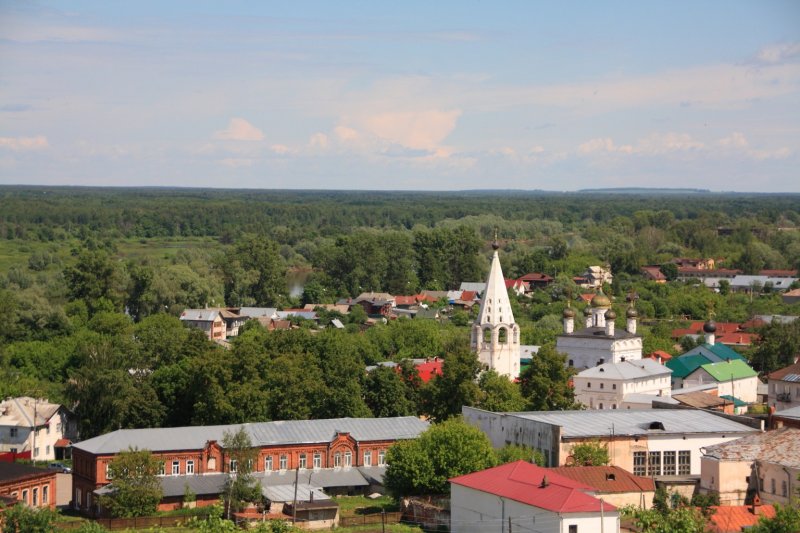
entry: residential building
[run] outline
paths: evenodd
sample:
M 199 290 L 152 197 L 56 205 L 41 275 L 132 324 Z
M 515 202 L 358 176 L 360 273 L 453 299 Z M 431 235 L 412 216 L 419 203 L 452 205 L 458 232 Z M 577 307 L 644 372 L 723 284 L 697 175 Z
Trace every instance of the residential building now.
M 185 309 L 180 316 L 181 321 L 191 327 L 199 329 L 205 333 L 210 340 L 224 340 L 227 335 L 227 325 L 222 315 L 218 309 Z
M 704 364 L 738 360 L 747 361 L 744 357 L 734 350 L 724 345 L 716 343 L 716 324 L 709 320 L 705 325 L 705 343 L 689 350 L 680 356 L 672 358 L 664 364 L 672 370 L 672 390 L 684 388 L 683 380 Z
M 758 374 L 743 360 L 729 360 L 724 362 L 708 363 L 701 365 L 684 378 L 682 386 L 689 387 L 711 383 L 716 383 L 719 397 L 730 396 L 746 403 L 755 403 L 757 399 L 757 388 L 759 383 Z
M 800 470 L 800 429 L 786 427 L 779 429 L 749 436 L 728 442 L 706 447 L 702 451 L 700 492 L 705 493 L 719 494 L 722 505 L 740 505 L 752 502 L 752 497 L 757 494 L 762 502 L 786 504 L 796 495 Z
M 605 363 L 582 371 L 574 376 L 573 380 L 576 400 L 591 409 L 626 409 L 652 406 L 650 404 L 644 405 L 647 399 L 665 399 L 671 396 L 671 369 L 649 359 L 642 359 L 616 363 Z
M 782 300 L 784 304 L 791 305 L 800 302 L 800 288 L 796 288 L 788 291 L 782 294 Z
M 450 505 L 451 515 L 450 532 L 455 533 L 483 533 L 487 531 L 523 531 L 530 530 L 543 533 L 590 533 L 600 532 L 613 533 L 619 531 L 619 513 L 615 506 L 596 497 L 594 488 L 545 468 L 523 461 L 519 461 L 450 479 Z
M 617 329 L 615 323 L 617 316 L 612 308 L 610 299 L 601 291 L 592 298 L 590 305 L 584 308 L 584 327 L 576 330 L 575 321 L 575 312 L 570 306 L 563 311 L 563 333 L 557 337 L 556 346 L 557 351 L 568 354 L 568 365 L 578 369 L 589 368 L 609 362 L 618 363 L 628 360 L 640 360 L 642 356 L 642 337 L 636 333 L 638 313 L 632 306 L 626 311 L 626 329 Z
M 676 264 L 680 268 L 689 268 L 703 270 L 715 270 L 716 266 L 716 262 L 714 258 L 685 258 L 680 257 L 674 258 L 669 262 Z
M 494 250 L 490 268 L 478 315 L 472 327 L 471 338 L 471 349 L 477 353 L 480 363 L 485 367 L 513 380 L 520 375 L 520 330 L 514 319 L 498 254 L 499 244 L 495 241 L 492 245 Z
M 16 397 L 0 401 L 0 453 L 5 452 L 27 455 L 34 461 L 51 461 L 57 459 L 63 459 L 69 456 L 71 441 L 75 439 L 77 434 L 77 426 L 71 412 L 62 405 L 51 403 L 46 399 L 27 397 Z
M 544 289 L 554 282 L 554 278 L 546 274 L 535 272 L 523 275 L 517 280 L 527 283 L 529 288 L 529 292 L 535 289 Z
M 652 502 L 656 488 L 654 480 L 650 477 L 636 476 L 618 466 L 570 466 L 566 467 L 555 467 L 548 469 L 558 474 L 594 488 L 594 495 L 617 507 L 629 505 L 645 509 L 652 507 Z
M 613 281 L 613 276 L 611 273 L 610 268 L 606 267 L 606 268 L 598 266 L 589 266 L 585 272 L 581 276 L 586 282 L 582 285 L 588 288 L 600 289 L 604 284 L 611 284 Z
M 386 316 L 390 315 L 392 310 L 395 306 L 395 300 L 393 296 L 387 293 L 380 293 L 370 292 L 370 293 L 361 293 L 353 302 L 362 306 L 367 314 L 375 316 L 375 315 Z
M 30 507 L 54 509 L 56 504 L 56 481 L 57 475 L 56 471 L 37 468 L 26 464 L 10 462 L 0 462 L 0 496 L 8 496 Z
M 657 283 L 662 284 L 667 282 L 667 278 L 661 271 L 661 267 L 658 265 L 649 265 L 641 268 L 641 272 L 645 279 L 649 281 L 653 281 Z
M 759 521 L 761 517 L 772 518 L 775 516 L 775 508 L 771 505 L 763 505 L 759 504 L 745 505 L 714 506 L 710 507 L 710 515 L 706 533 L 740 533 L 744 531 L 748 531 L 750 527 L 755 526 Z
M 490 439 L 494 447 L 500 448 L 508 444 L 524 445 L 538 450 L 544 455 L 547 466 L 561 466 L 570 463 L 572 447 L 581 443 L 598 441 L 608 446 L 611 464 L 641 476 L 696 476 L 700 474 L 700 449 L 761 432 L 760 422 L 755 423 L 743 417 L 734 419 L 704 411 L 689 409 L 593 410 L 506 413 L 497 413 L 464 406 L 461 411 L 466 421 L 482 430 Z
M 800 429 L 800 406 L 791 408 L 772 413 L 770 417 L 770 427 L 774 428 L 787 427 L 792 427 Z M 770 411 L 774 411 L 774 407 L 772 407 Z
M 93 492 L 112 481 L 107 476 L 108 466 L 118 454 L 132 447 L 150 450 L 163 464 L 163 475 L 171 476 L 225 473 L 236 469 L 235 463 L 231 463 L 222 444 L 226 433 L 233 433 L 244 427 L 258 453 L 254 472 L 277 472 L 296 469 L 346 469 L 363 466 L 385 466 L 386 450 L 398 440 L 415 438 L 428 427 L 427 423 L 415 417 L 362 419 L 346 418 L 321 420 L 283 421 L 213 426 L 117 430 L 73 445 L 73 503 L 80 510 L 90 510 L 94 508 Z
M 427 383 L 432 380 L 435 375 L 442 375 L 443 360 L 436 356 L 432 358 L 424 358 L 406 359 L 406 361 L 410 361 L 417 371 L 422 382 Z M 366 367 L 366 371 L 369 372 L 380 366 L 393 368 L 400 373 L 400 363 L 389 361 L 381 361 Z
M 800 406 L 800 361 L 775 371 L 768 375 L 768 404 L 775 407 L 775 411 L 781 411 L 795 407 Z

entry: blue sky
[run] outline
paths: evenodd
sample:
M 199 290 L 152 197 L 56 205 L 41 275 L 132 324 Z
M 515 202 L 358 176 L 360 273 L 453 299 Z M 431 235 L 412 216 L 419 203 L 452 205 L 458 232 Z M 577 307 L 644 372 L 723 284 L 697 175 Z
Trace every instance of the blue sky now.
M 273 188 L 456 190 L 482 188 L 569 190 L 592 187 L 695 187 L 723 191 L 800 191 L 800 1 L 450 2 L 22 2 L 0 1 L 0 183 L 71 185 L 144 185 Z

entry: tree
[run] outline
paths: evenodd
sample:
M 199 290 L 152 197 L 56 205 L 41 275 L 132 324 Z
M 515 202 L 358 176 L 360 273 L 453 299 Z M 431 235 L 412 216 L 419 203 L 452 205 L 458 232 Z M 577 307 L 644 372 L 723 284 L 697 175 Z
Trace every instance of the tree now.
M 569 383 L 570 378 L 574 375 L 574 369 L 567 367 L 565 354 L 558 353 L 552 343 L 541 347 L 537 354 L 532 358 L 531 363 L 520 375 L 520 384 L 523 397 L 527 400 L 529 410 L 559 410 L 576 408 L 573 390 Z
M 434 421 L 442 421 L 460 414 L 462 406 L 473 406 L 478 404 L 482 393 L 475 382 L 481 368 L 476 354 L 465 347 L 458 347 L 456 350 L 446 356 L 443 365 L 441 376 L 437 375 L 423 390 L 424 409 Z
M 388 466 L 384 478 L 385 487 L 395 496 L 418 494 L 442 494 L 448 491 L 448 478 L 483 470 L 496 465 L 495 453 L 487 436 L 483 432 L 457 417 L 432 426 L 415 440 L 399 441 L 389 448 L 387 455 Z
M 546 462 L 544 455 L 539 450 L 526 446 L 509 444 L 496 451 L 497 461 L 498 464 L 504 464 L 521 460 L 533 463 L 539 466 L 544 466 Z
M 263 306 L 278 305 L 287 293 L 286 278 L 286 268 L 280 255 L 277 243 L 262 236 L 248 235 L 237 242 L 227 253 L 220 266 L 223 275 L 225 302 L 230 305 L 241 305 L 247 303 Z
M 478 406 L 482 409 L 497 412 L 507 412 L 520 411 L 524 410 L 526 406 L 526 402 L 522 395 L 519 386 L 504 376 L 500 376 L 496 371 L 490 370 L 481 374 L 478 381 L 478 385 L 482 393 Z
M 679 271 L 677 264 L 669 262 L 671 263 L 665 263 L 661 265 L 660 270 L 662 274 L 666 277 L 667 281 L 674 281 L 678 276 Z
M 787 324 L 782 324 L 775 321 L 759 329 L 761 336 L 756 342 L 756 346 L 751 355 L 751 362 L 756 369 L 764 374 L 793 363 L 794 359 L 800 351 L 800 321 L 796 320 Z
M 379 366 L 368 374 L 364 389 L 365 400 L 374 417 L 388 417 L 416 415 L 416 405 L 407 397 L 406 388 L 401 376 L 395 368 Z
M 109 253 L 103 250 L 93 250 L 85 249 L 78 254 L 76 264 L 65 269 L 63 273 L 67 286 L 69 298 L 73 300 L 84 300 L 92 313 L 102 307 L 104 302 L 110 302 L 113 309 L 121 311 L 127 284 L 127 274 L 122 265 L 111 257 Z
M 762 516 L 757 524 L 746 531 L 756 533 L 795 533 L 800 530 L 800 507 L 796 503 L 787 505 L 774 504 L 775 510 L 775 516 L 771 518 Z
M 578 444 L 572 447 L 571 454 L 574 462 L 569 466 L 600 466 L 609 464 L 609 454 L 607 446 L 597 441 L 590 441 Z
M 708 521 L 699 508 L 692 507 L 683 507 L 671 508 L 661 511 L 654 508 L 650 509 L 642 509 L 632 506 L 626 506 L 621 509 L 622 517 L 632 519 L 636 527 L 643 533 L 703 533 L 706 529 Z
M 25 504 L 18 503 L 4 512 L 0 517 L 0 523 L 3 527 L 2 531 L 6 533 L 50 533 L 56 531 L 54 524 L 57 517 L 57 514 L 45 508 L 40 509 L 27 507 Z
M 260 486 L 252 474 L 257 456 L 257 449 L 253 447 L 250 437 L 243 425 L 235 432 L 224 431 L 222 443 L 227 464 L 222 467 L 227 471 L 229 476 L 224 487 L 224 497 L 229 518 L 231 513 L 243 509 L 247 503 L 255 503 L 261 496 Z
M 161 463 L 149 451 L 132 448 L 121 453 L 109 463 L 108 468 L 112 491 L 100 498 L 100 503 L 114 517 L 127 517 L 146 516 L 154 514 L 162 497 L 161 485 L 158 476 Z

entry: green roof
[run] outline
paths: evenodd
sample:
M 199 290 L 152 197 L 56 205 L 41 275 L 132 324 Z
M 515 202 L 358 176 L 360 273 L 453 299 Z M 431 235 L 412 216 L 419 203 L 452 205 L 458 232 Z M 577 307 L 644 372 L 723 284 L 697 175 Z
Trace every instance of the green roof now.
M 723 344 L 718 344 L 710 345 L 704 344 L 703 346 L 723 360 L 727 360 L 731 359 L 736 360 L 746 361 L 746 358 L 731 348 Z
M 665 363 L 666 367 L 672 370 L 673 374 L 672 375 L 673 378 L 684 378 L 693 372 L 698 368 L 706 364 L 710 363 L 710 361 L 706 356 L 699 354 L 695 354 L 691 355 L 686 355 L 679 357 L 674 357 Z
M 738 407 L 747 406 L 748 404 L 742 400 L 739 399 L 731 395 L 723 395 L 719 397 L 721 398 L 729 401 L 733 401 L 734 407 Z
M 741 379 L 757 376 L 757 374 L 746 362 L 739 360 L 731 360 L 729 361 L 704 364 L 701 368 L 714 378 L 717 382 L 722 382 L 730 380 Z

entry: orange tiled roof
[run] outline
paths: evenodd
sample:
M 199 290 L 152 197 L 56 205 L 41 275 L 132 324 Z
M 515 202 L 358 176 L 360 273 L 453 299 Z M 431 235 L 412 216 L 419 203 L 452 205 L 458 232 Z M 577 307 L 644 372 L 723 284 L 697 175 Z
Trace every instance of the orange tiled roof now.
M 775 511 L 773 505 L 760 505 L 755 508 L 755 515 L 751 506 L 714 506 L 710 507 L 715 511 L 711 516 L 706 531 L 710 533 L 738 533 L 744 530 L 745 527 L 757 524 L 761 515 L 770 518 L 775 516 Z

